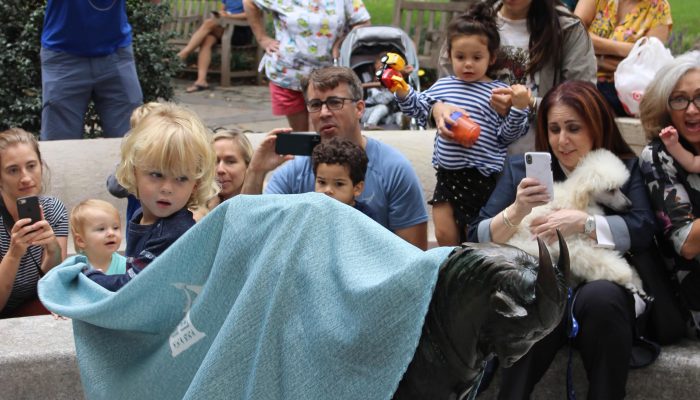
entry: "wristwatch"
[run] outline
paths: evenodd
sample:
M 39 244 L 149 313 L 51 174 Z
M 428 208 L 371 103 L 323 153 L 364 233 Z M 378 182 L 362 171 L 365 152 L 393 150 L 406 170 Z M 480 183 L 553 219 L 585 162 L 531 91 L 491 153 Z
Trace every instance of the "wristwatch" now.
M 589 215 L 586 220 L 584 224 L 584 234 L 589 235 L 593 232 L 595 231 L 596 227 L 595 217 L 591 215 Z

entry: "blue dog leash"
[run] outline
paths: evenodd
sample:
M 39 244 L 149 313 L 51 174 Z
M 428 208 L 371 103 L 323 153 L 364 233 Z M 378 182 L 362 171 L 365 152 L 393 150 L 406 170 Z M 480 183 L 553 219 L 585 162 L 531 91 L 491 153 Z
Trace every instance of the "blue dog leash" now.
M 577 336 L 579 329 L 579 325 L 573 313 L 573 307 L 575 298 L 572 294 L 573 292 L 571 288 L 568 288 L 567 303 L 568 312 L 567 319 L 567 335 L 569 339 L 569 352 L 567 366 L 567 378 L 566 382 L 567 388 L 567 399 L 570 400 L 577 400 L 576 399 L 573 381 L 573 339 Z

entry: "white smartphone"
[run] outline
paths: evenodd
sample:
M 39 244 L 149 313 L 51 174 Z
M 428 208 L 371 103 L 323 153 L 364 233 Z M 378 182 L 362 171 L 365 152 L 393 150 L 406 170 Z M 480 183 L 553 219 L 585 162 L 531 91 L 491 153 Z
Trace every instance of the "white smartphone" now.
M 526 152 L 524 156 L 525 158 L 525 162 L 526 176 L 537 179 L 542 184 L 546 186 L 551 200 L 553 197 L 553 177 L 551 165 L 551 155 L 547 152 Z

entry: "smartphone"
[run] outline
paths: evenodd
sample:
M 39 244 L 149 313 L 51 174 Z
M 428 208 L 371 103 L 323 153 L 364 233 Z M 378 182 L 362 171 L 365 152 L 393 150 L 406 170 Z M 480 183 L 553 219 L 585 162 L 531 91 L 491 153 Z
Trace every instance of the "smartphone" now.
M 551 155 L 547 152 L 526 152 L 524 156 L 525 158 L 525 162 L 526 176 L 537 179 L 542 184 L 546 186 L 551 200 L 553 197 L 553 177 L 551 165 Z
M 17 205 L 18 215 L 19 219 L 30 218 L 32 224 L 42 219 L 41 214 L 41 210 L 39 204 L 39 200 L 37 196 L 26 196 L 28 197 L 17 198 Z
M 308 132 L 293 132 L 289 133 L 285 133 L 277 134 L 275 145 L 275 153 L 282 155 L 298 155 L 309 156 L 312 154 L 314 147 L 321 142 L 321 138 L 319 134 Z

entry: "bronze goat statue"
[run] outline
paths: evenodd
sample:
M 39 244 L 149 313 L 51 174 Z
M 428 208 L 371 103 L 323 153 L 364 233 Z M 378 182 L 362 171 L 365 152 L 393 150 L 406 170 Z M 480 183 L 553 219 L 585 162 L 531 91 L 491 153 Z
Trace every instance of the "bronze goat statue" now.
M 436 287 L 426 316 L 417 350 L 394 395 L 394 400 L 439 400 L 472 398 L 487 360 L 495 354 L 504 366 L 510 366 L 526 353 L 532 345 L 552 331 L 561 321 L 567 301 L 567 284 L 569 276 L 569 259 L 568 250 L 562 236 L 559 232 L 560 257 L 555 268 L 545 245 L 539 238 L 539 260 L 519 249 L 508 245 L 466 243 L 454 251 L 441 266 Z

